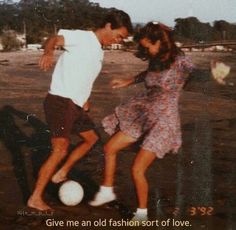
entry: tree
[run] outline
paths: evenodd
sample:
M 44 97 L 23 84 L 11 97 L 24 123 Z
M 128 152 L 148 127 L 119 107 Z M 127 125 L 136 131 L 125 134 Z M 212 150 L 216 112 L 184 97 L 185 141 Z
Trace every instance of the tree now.
M 20 47 L 20 43 L 17 38 L 16 32 L 12 30 L 6 30 L 8 31 L 4 31 L 1 38 L 1 42 L 3 47 L 4 52 L 5 51 L 18 50 Z
M 190 40 L 195 42 L 202 41 L 208 41 L 213 39 L 213 29 L 209 23 L 203 23 L 199 21 L 196 17 L 189 17 L 187 18 L 179 18 L 175 19 L 176 24 L 174 29 L 177 36 L 183 40 Z
M 20 28 L 20 24 L 18 20 L 19 9 L 18 8 L 18 4 L 12 2 L 12 1 L 6 0 L 8 1 L 0 1 L 0 32 L 2 32 L 4 30 L 10 29 L 17 30 L 17 32 Z
M 92 29 L 96 27 L 96 25 L 100 23 L 104 15 L 109 9 L 99 7 L 99 4 L 90 3 L 88 0 L 70 0 L 66 1 L 60 0 L 21 0 L 19 4 L 20 8 L 20 20 L 25 21 L 27 28 L 27 42 L 40 42 L 42 38 L 51 34 L 57 32 L 58 28 L 71 29 Z
M 220 21 L 215 21 L 213 27 L 215 31 L 216 35 L 216 36 L 218 39 L 219 40 L 232 40 L 236 38 L 236 25 L 231 24 L 223 20 L 218 20 Z

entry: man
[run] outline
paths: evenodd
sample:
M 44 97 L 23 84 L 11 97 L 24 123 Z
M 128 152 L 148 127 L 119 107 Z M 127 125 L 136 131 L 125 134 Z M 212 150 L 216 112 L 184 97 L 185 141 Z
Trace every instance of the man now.
M 58 60 L 52 76 L 52 80 L 49 92 L 45 100 L 44 105 L 46 119 L 51 131 L 51 135 L 52 151 L 49 157 L 40 169 L 35 188 L 27 204 L 30 207 L 43 211 L 52 209 L 43 201 L 43 194 L 46 186 L 51 178 L 53 182 L 58 183 L 66 179 L 67 174 L 75 162 L 85 155 L 97 141 L 98 137 L 94 129 L 94 124 L 84 110 L 88 107 L 87 101 L 91 93 L 92 86 L 102 67 L 103 54 L 102 45 L 109 45 L 113 43 L 120 43 L 123 39 L 127 37 L 132 28 L 129 16 L 125 12 L 118 10 L 113 10 L 105 19 L 101 27 L 94 32 L 90 31 L 74 30 L 60 30 L 58 35 L 49 38 L 45 46 L 44 53 L 39 62 L 40 67 L 46 71 L 53 65 L 53 54 L 55 47 L 64 47 L 65 50 Z M 84 142 L 76 147 L 60 170 L 53 176 L 59 164 L 66 156 L 70 142 L 69 136 L 72 132 L 83 138 Z

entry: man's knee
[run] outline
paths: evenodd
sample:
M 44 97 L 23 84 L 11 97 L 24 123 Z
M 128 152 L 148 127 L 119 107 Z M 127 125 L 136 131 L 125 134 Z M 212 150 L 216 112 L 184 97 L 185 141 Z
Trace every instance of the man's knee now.
M 99 139 L 98 135 L 93 131 L 89 131 L 89 132 L 81 134 L 82 138 L 83 138 L 85 143 L 88 144 L 89 147 L 91 147 L 96 144 L 96 143 Z
M 64 157 L 67 153 L 69 144 L 69 140 L 66 138 L 52 138 L 52 154 L 57 155 L 60 157 Z

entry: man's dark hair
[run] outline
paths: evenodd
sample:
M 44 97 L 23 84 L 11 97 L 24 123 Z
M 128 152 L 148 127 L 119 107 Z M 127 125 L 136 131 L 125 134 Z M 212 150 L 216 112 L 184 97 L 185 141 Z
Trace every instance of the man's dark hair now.
M 101 26 L 101 29 L 103 26 L 104 28 L 107 23 L 111 23 L 111 28 L 113 29 L 117 29 L 121 27 L 126 27 L 129 33 L 132 33 L 133 30 L 132 25 L 130 18 L 128 14 L 121 10 L 111 10 L 105 17 Z

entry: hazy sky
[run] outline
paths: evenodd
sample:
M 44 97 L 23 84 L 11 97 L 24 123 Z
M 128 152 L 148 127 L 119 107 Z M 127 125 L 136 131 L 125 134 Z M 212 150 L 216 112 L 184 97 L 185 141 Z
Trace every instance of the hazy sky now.
M 236 22 L 236 0 L 91 0 L 91 2 L 95 2 L 99 3 L 103 7 L 115 7 L 122 10 L 126 11 L 130 15 L 133 22 L 144 22 L 156 20 L 167 24 L 170 26 L 174 26 L 174 18 L 185 18 L 190 16 L 194 16 L 198 18 L 201 22 L 212 22 L 216 20 L 225 20 L 229 22 Z

